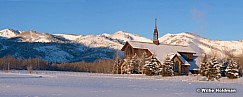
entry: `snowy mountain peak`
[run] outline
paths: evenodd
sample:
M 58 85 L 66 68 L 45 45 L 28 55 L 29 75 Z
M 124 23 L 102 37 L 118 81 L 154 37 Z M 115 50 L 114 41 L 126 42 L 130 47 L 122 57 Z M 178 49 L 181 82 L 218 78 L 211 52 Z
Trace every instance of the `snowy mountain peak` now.
M 129 33 L 127 32 L 122 31 L 118 31 L 113 34 L 109 36 L 114 39 L 124 40 L 122 41 L 127 41 L 131 40 L 145 42 L 151 42 L 153 41 L 147 38 L 143 37 L 142 37 L 138 35 Z
M 209 53 L 215 52 L 220 56 L 224 56 L 230 53 L 232 53 L 235 55 L 242 54 L 237 52 L 242 52 L 243 48 L 243 41 L 220 41 L 212 40 L 205 38 L 193 33 L 187 32 L 181 32 L 183 33 L 173 34 L 167 34 L 159 38 L 160 42 L 161 43 L 165 44 L 182 45 L 190 46 L 192 48 L 197 52 L 200 54 L 203 53 L 211 54 Z
M 16 36 L 21 32 L 16 30 L 10 29 L 2 29 L 4 30 L 0 30 L 0 36 L 6 38 L 16 37 Z
M 42 33 L 35 31 L 29 31 L 21 32 L 16 30 L 10 29 L 4 29 L 0 31 L 0 53 L 1 57 L 5 56 L 6 52 L 12 52 L 10 55 L 16 56 L 22 58 L 20 57 L 29 56 L 28 53 L 23 53 L 22 49 L 27 51 L 24 45 L 22 46 L 20 42 L 25 42 L 27 45 L 29 41 L 31 45 L 37 49 L 33 49 L 36 53 L 35 55 L 43 59 L 48 60 L 52 60 L 57 59 L 58 62 L 63 60 L 70 61 L 75 61 L 71 58 L 77 58 L 74 60 L 92 59 L 94 57 L 99 58 L 99 56 L 103 56 L 103 58 L 110 58 L 112 54 L 113 50 L 120 50 L 126 41 L 134 40 L 132 41 L 148 42 L 152 43 L 152 40 L 138 35 L 122 31 L 118 31 L 112 34 L 105 33 L 100 35 L 86 35 L 64 34 L 54 34 Z M 243 53 L 243 41 L 220 41 L 212 40 L 205 38 L 193 33 L 187 32 L 181 32 L 183 33 L 171 34 L 169 33 L 159 38 L 160 43 L 164 44 L 179 45 L 190 46 L 198 54 L 206 53 L 209 54 L 213 51 L 217 52 L 218 56 L 223 56 L 226 54 L 232 53 L 236 55 Z M 11 47 L 13 42 L 20 46 L 16 52 L 16 47 Z M 92 54 L 97 54 L 95 55 L 86 54 L 91 49 L 93 50 Z M 43 45 L 48 45 L 48 47 L 43 47 Z M 109 55 L 107 56 L 107 51 L 109 51 Z M 65 54 L 58 55 L 61 52 Z M 69 56 L 78 56 L 78 58 L 74 57 Z M 46 42 L 43 44 L 38 42 Z M 67 45 L 64 49 L 63 45 Z M 10 43 L 5 42 L 10 40 Z M 50 53 L 54 53 L 51 56 Z M 31 43 L 36 42 L 38 43 Z
M 83 36 L 84 35 L 80 35 L 70 34 L 54 34 L 54 35 L 62 37 L 68 40 L 75 41 L 79 38 Z

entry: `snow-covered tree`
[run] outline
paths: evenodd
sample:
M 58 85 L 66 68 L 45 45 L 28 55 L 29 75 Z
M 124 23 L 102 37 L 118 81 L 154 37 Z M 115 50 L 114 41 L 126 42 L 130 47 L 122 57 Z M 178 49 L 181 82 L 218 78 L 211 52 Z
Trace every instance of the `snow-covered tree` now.
M 202 61 L 200 68 L 200 73 L 202 76 L 206 76 L 207 72 L 207 64 L 208 66 L 207 61 L 207 57 L 206 54 Z
M 141 54 L 143 55 L 138 58 L 139 62 L 139 66 L 138 67 L 139 73 L 144 74 L 145 68 L 145 63 L 146 59 L 148 59 L 147 53 L 145 52 L 144 52 Z
M 116 56 L 115 62 L 113 67 L 113 71 L 111 71 L 115 74 L 120 74 L 121 73 L 121 69 L 120 64 L 121 66 L 121 61 L 118 54 Z
M 121 73 L 124 74 L 131 74 L 131 69 L 130 62 L 131 58 L 129 57 L 127 57 L 127 58 L 122 61 L 124 61 L 121 68 L 122 68 Z
M 161 67 L 161 65 L 159 64 L 157 59 L 154 54 L 152 55 L 147 59 L 146 58 L 145 65 L 145 74 L 151 76 L 151 75 L 155 75 L 159 74 L 159 67 Z
M 128 74 L 132 74 L 139 73 L 139 67 L 138 69 L 139 65 L 139 62 L 137 54 L 136 53 L 133 57 L 132 55 L 132 58 L 128 57 L 129 58 L 124 59 L 122 70 L 122 73 Z
M 220 64 L 218 63 L 216 58 L 214 57 L 211 59 L 210 59 L 207 65 L 206 76 L 208 79 L 208 80 L 212 80 L 213 81 L 215 79 L 219 80 L 220 77 L 221 79 L 220 68 Z
M 226 75 L 227 77 L 232 79 L 235 78 L 239 78 L 239 73 L 238 64 L 234 61 L 236 60 L 230 60 L 228 65 L 225 71 L 226 71 Z
M 162 76 L 173 76 L 174 74 L 173 67 L 172 67 L 174 63 L 175 62 L 171 61 L 172 60 L 168 57 L 170 56 L 167 56 L 163 64 L 161 70 L 162 68 Z
M 228 59 L 222 59 L 220 63 L 221 65 L 220 69 L 221 73 L 221 77 L 225 77 L 226 75 L 226 69 L 228 65 L 230 60 Z
M 135 55 L 131 58 L 130 62 L 131 60 L 130 65 L 131 69 L 130 69 L 132 74 L 138 74 L 139 72 L 139 67 L 138 69 L 139 65 L 139 62 L 137 54 L 135 52 Z

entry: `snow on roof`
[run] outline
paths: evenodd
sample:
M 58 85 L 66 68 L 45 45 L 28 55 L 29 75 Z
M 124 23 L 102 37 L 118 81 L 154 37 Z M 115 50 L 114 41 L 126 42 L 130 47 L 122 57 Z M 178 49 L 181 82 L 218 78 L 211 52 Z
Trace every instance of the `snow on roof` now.
M 192 70 L 196 68 L 200 68 L 199 67 L 196 63 L 196 61 L 189 61 L 190 66 L 189 69 L 190 70 Z
M 184 64 L 182 65 L 190 65 L 190 63 L 183 58 L 178 52 L 177 54 L 178 56 Z
M 152 43 L 143 42 L 133 41 L 128 41 L 129 44 L 134 48 L 139 48 L 148 49 L 152 54 L 156 54 L 155 55 L 160 62 L 163 62 L 165 58 L 166 58 L 168 54 L 172 54 L 172 56 L 169 56 L 173 58 L 174 57 L 173 54 L 178 56 L 181 60 L 183 63 L 183 65 L 190 65 L 190 63 L 185 60 L 179 53 L 180 52 L 195 53 L 195 51 L 194 51 L 189 47 L 188 46 L 174 45 L 162 44 L 156 45 Z

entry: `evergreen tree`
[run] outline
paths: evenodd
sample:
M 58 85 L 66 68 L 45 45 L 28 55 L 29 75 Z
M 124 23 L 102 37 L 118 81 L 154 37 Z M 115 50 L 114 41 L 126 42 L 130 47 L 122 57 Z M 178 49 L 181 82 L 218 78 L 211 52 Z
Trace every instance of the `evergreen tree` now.
M 143 51 L 142 56 L 140 56 L 138 60 L 139 60 L 139 64 L 138 69 L 139 73 L 144 74 L 145 68 L 145 62 L 148 57 L 146 52 L 144 52 Z
M 130 70 L 132 71 L 129 71 L 133 74 L 138 74 L 139 72 L 139 67 L 138 69 L 139 65 L 139 62 L 137 54 L 135 52 L 135 54 L 130 61 L 131 61 L 130 64 L 131 69 Z
M 147 60 L 146 58 L 145 65 L 145 74 L 150 76 L 159 74 L 159 68 L 160 66 L 156 57 L 154 56 L 156 55 L 151 55 Z
M 173 67 L 172 67 L 174 63 L 175 62 L 171 61 L 171 60 L 168 55 L 165 60 L 161 69 L 162 71 L 162 76 L 173 76 L 174 74 Z
M 139 65 L 139 62 L 137 54 L 135 53 L 134 57 L 133 55 L 132 58 L 128 57 L 129 58 L 124 59 L 124 61 L 122 69 L 122 73 L 127 74 L 135 74 L 139 73 L 139 67 L 138 69 Z
M 126 57 L 128 58 L 124 59 L 124 61 L 122 65 L 122 69 L 121 73 L 124 74 L 131 74 L 131 69 L 130 62 L 131 58 L 130 57 Z
M 213 81 L 215 79 L 219 80 L 219 79 L 221 76 L 220 71 L 220 67 L 219 63 L 218 63 L 216 58 L 214 57 L 210 60 L 209 61 L 207 65 L 206 76 L 208 79 L 209 80 Z
M 112 73 L 113 71 L 113 74 L 120 74 L 121 72 L 121 66 L 120 68 L 121 61 L 119 57 L 119 55 L 117 55 L 114 63 L 113 69 Z
M 239 78 L 239 73 L 238 64 L 234 61 L 236 60 L 230 60 L 228 65 L 225 71 L 226 71 L 226 76 L 231 79 L 238 78 Z
M 200 73 L 202 76 L 206 76 L 207 72 L 207 64 L 208 66 L 207 61 L 207 57 L 206 54 L 202 61 L 200 69 Z
M 220 72 L 221 70 L 221 77 L 226 77 L 226 70 L 230 60 L 228 59 L 223 59 L 221 63 Z

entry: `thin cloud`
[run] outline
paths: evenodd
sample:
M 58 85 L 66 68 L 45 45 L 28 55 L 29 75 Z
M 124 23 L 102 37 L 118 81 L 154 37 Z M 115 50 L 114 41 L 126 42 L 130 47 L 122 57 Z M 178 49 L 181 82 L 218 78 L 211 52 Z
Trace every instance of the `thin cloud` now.
M 195 21 L 197 25 L 196 26 L 196 32 L 203 33 L 201 32 L 205 32 L 206 27 L 205 29 L 205 13 L 199 10 L 200 9 L 193 8 L 191 11 L 192 17 L 194 21 Z

